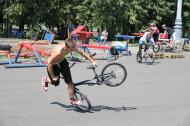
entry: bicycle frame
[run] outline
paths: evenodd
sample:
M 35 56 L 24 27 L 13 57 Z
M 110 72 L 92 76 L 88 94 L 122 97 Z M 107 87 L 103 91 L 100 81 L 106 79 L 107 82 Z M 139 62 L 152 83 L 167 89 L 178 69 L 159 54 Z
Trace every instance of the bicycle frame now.
M 87 80 L 82 81 L 74 83 L 74 86 L 85 85 L 92 85 L 90 86 L 95 85 L 97 84 L 98 85 L 106 84 L 106 80 L 108 80 L 114 77 L 114 74 L 113 73 L 109 73 L 102 75 L 98 75 L 95 70 L 95 68 L 91 69 L 93 70 L 95 76 L 94 77 L 94 78 Z M 95 80 L 97 82 L 92 82 Z
M 144 44 L 145 46 L 145 48 L 148 48 L 144 51 L 144 55 L 147 55 L 150 49 L 150 47 L 155 43 L 150 42 L 152 43 L 148 43 Z

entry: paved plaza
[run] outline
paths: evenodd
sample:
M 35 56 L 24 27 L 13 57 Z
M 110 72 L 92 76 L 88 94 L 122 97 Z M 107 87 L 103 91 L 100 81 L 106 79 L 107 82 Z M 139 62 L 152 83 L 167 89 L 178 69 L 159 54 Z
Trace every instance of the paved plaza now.
M 132 56 L 124 56 L 113 62 L 118 62 L 124 65 L 127 69 L 128 74 L 127 79 L 121 86 L 115 87 L 109 87 L 105 85 L 97 86 L 89 86 L 83 85 L 78 88 L 88 96 L 92 104 L 92 110 L 87 113 L 78 112 L 74 107 L 69 104 L 69 99 L 67 93 L 67 86 L 62 79 L 60 86 L 56 87 L 50 85 L 48 92 L 43 92 L 40 87 L 41 81 L 41 77 L 46 75 L 46 67 L 36 68 L 19 68 L 7 69 L 0 65 L 0 126 L 190 126 L 190 52 L 184 52 L 185 58 L 168 59 L 159 59 L 152 65 L 138 64 L 135 59 L 135 53 L 132 53 Z M 90 63 L 79 63 L 72 68 L 73 80 L 76 81 L 87 79 L 94 74 L 91 70 L 85 69 Z M 100 73 L 103 66 L 109 63 L 105 60 L 98 60 L 97 72 Z

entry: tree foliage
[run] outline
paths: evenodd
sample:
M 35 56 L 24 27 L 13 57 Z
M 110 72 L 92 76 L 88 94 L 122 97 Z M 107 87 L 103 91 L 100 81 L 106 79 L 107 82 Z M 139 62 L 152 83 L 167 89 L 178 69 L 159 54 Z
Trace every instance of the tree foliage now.
M 80 24 L 83 25 L 87 25 L 91 29 L 95 28 L 107 29 L 111 37 L 115 34 L 119 33 L 124 34 L 129 34 L 134 32 L 138 32 L 147 27 L 148 23 L 154 22 L 160 27 L 163 23 L 173 27 L 175 22 L 176 12 L 177 0 L 172 1 L 170 0 L 68 0 L 46 0 L 42 1 L 36 0 L 0 0 L 0 23 L 6 25 L 6 29 L 14 25 L 18 25 L 20 30 L 23 30 L 25 25 L 30 29 L 34 28 L 38 23 L 42 23 L 50 28 L 57 27 L 58 32 L 61 37 L 66 39 L 67 29 L 70 23 L 76 26 Z M 190 6 L 190 0 L 183 0 L 183 27 L 187 30 L 190 26 L 190 14 L 188 10 Z

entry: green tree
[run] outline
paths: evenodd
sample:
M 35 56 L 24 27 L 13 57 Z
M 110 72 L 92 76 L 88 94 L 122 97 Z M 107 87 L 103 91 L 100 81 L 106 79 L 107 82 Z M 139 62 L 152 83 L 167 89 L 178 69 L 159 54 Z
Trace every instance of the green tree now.
M 3 29 L 3 21 L 4 23 L 3 16 L 3 6 L 4 4 L 3 0 L 0 0 L 0 29 Z
M 163 1 L 159 0 L 160 1 L 152 0 L 146 0 L 148 1 L 142 0 L 107 0 L 103 1 L 99 0 L 95 0 L 93 4 L 94 5 L 94 9 L 93 13 L 96 26 L 103 27 L 104 27 L 108 30 L 111 35 L 112 39 L 113 39 L 114 34 L 118 33 L 125 34 L 129 34 L 136 31 L 140 31 L 141 29 L 145 29 L 150 22 L 154 22 L 160 25 L 164 22 L 165 22 L 164 19 L 167 19 L 166 23 L 167 22 L 173 22 L 172 17 L 175 11 L 175 3 L 168 0 Z
M 190 6 L 190 0 L 184 0 L 183 11 L 183 32 L 185 37 L 189 37 L 190 35 L 190 14 L 189 10 Z
M 103 0 L 105 1 L 99 0 L 47 0 L 43 1 L 33 0 L 0 0 L 0 23 L 3 24 L 4 23 L 9 34 L 12 25 L 18 25 L 20 30 L 23 30 L 26 24 L 30 30 L 36 28 L 38 23 L 42 23 L 52 29 L 57 26 L 58 35 L 64 40 L 67 36 L 67 29 L 69 24 L 73 24 L 76 28 L 79 24 L 88 26 L 92 30 L 94 27 L 103 29 L 106 28 L 109 33 L 109 39 L 114 39 L 114 35 L 118 33 L 123 34 L 129 34 L 140 31 L 146 28 L 150 22 L 155 22 L 159 27 L 163 24 L 167 24 L 168 26 L 173 27 L 175 22 L 177 0 L 172 1 L 170 0 Z M 188 10 L 190 6 L 190 0 L 184 0 L 183 13 L 183 26 L 185 30 L 189 28 L 189 20 L 190 14 Z

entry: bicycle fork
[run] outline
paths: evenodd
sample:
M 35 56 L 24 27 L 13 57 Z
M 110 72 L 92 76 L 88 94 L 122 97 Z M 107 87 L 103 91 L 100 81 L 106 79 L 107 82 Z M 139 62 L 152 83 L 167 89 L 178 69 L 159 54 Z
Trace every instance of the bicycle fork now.
M 98 75 L 95 70 L 94 68 L 93 71 L 95 75 L 94 79 L 97 79 L 97 82 L 98 84 L 102 82 L 101 81 L 98 76 Z

